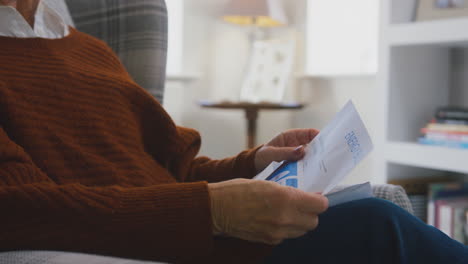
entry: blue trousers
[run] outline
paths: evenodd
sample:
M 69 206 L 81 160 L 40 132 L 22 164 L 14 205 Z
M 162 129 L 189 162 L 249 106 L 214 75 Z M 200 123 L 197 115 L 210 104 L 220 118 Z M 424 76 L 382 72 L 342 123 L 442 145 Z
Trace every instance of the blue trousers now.
M 317 229 L 299 238 L 287 240 L 277 246 L 266 260 L 265 264 L 284 263 L 357 263 L 361 264 L 370 263 L 400 263 L 417 264 L 421 263 L 428 264 L 437 263 L 449 264 L 468 263 L 468 247 L 450 238 L 437 229 L 424 223 L 401 208 L 385 200 L 374 198 L 368 198 L 343 204 L 330 208 L 326 212 L 319 216 L 319 225 Z

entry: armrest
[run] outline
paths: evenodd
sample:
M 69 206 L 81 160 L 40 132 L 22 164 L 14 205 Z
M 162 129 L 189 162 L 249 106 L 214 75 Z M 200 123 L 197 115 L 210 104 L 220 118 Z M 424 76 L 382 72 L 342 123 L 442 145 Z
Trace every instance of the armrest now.
M 384 184 L 380 185 L 373 185 L 372 187 L 374 196 L 378 198 L 384 199 L 392 202 L 401 207 L 409 212 L 409 213 L 414 214 L 414 212 L 410 201 L 404 189 L 400 186 L 388 184 Z
M 28 251 L 18 251 L 4 252 L 0 253 L 0 263 L 6 263 L 25 264 L 32 263 L 55 264 L 80 264 L 84 263 L 91 264 L 164 264 L 159 262 L 149 262 L 145 261 L 133 260 L 111 257 L 88 254 L 66 252 L 48 251 Z
M 409 212 L 409 213 L 414 214 L 414 212 L 410 201 L 405 191 L 401 186 L 388 184 L 383 184 L 379 185 L 372 185 L 372 189 L 374 197 L 387 200 L 401 207 Z M 340 185 L 333 190 L 333 192 L 341 190 L 347 187 L 346 185 Z

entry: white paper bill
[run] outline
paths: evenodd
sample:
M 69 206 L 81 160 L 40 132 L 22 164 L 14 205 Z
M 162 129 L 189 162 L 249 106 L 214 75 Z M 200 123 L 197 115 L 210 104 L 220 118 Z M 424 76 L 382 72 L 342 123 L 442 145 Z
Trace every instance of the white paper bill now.
M 274 161 L 268 165 L 265 169 L 254 177 L 254 179 L 259 180 L 265 180 L 276 170 L 282 165 L 285 161 L 278 162 Z
M 346 187 L 340 190 L 334 191 L 334 190 L 326 195 L 325 195 L 328 199 L 329 208 L 336 205 L 352 201 L 366 198 L 373 197 L 372 188 L 369 182 L 365 183 L 359 184 Z
M 277 182 L 283 185 L 294 187 L 310 192 L 320 192 L 325 195 L 338 185 L 351 171 L 358 164 L 373 150 L 373 144 L 365 126 L 352 102 L 350 100 L 337 115 L 333 119 L 306 147 L 306 154 L 303 160 L 296 162 L 273 163 L 253 179 L 268 180 Z

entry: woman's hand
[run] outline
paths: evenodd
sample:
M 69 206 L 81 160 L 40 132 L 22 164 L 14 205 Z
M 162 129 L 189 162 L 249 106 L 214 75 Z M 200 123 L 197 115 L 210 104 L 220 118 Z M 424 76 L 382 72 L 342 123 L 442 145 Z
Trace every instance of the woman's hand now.
M 269 165 L 273 161 L 280 161 L 285 160 L 294 161 L 302 159 L 305 153 L 304 150 L 303 145 L 307 144 L 320 132 L 315 129 L 294 129 L 283 132 L 274 138 L 268 143 L 258 150 L 255 157 L 255 165 L 257 173 L 261 171 Z
M 286 239 L 299 237 L 318 226 L 318 215 L 326 210 L 328 206 L 327 198 L 318 194 L 307 193 L 297 189 L 280 185 L 274 182 L 239 179 L 209 184 L 213 229 L 213 233 L 226 235 L 250 241 L 275 245 Z

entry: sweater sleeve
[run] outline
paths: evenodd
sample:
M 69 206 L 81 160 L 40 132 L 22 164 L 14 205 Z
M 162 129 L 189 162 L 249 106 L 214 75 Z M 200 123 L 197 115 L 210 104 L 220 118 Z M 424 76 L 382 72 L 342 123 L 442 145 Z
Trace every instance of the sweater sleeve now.
M 219 160 L 214 160 L 204 156 L 195 158 L 199 150 L 201 143 L 201 138 L 197 131 L 187 128 L 177 127 L 179 134 L 184 142 L 185 147 L 177 159 L 177 163 L 173 170 L 179 181 L 186 182 L 205 181 L 210 182 L 218 182 L 238 178 L 244 178 L 251 179 L 256 175 L 256 171 L 254 161 L 256 153 L 261 146 L 244 151 L 235 156 Z M 187 168 L 182 164 L 190 164 Z
M 2 214 L 0 221 L 0 247 L 2 251 L 23 249 L 36 250 L 55 250 L 81 252 L 132 258 L 165 261 L 173 261 L 180 260 L 175 256 L 196 257 L 210 254 L 213 247 L 209 196 L 206 182 L 161 185 L 148 187 L 126 188 L 116 186 L 106 187 L 93 187 L 76 184 L 60 185 L 56 183 L 34 164 L 29 155 L 18 145 L 11 140 L 0 125 L 0 210 Z

